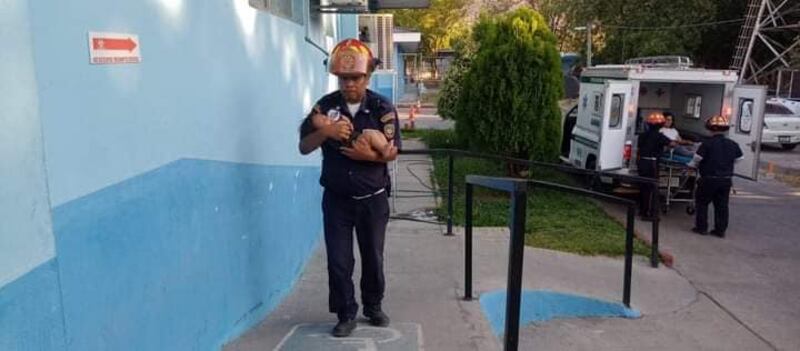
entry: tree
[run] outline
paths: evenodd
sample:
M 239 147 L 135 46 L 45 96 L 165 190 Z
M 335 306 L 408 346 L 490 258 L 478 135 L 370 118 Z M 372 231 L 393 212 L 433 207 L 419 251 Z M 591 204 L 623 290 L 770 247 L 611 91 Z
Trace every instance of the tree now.
M 690 56 L 698 50 L 702 44 L 701 37 L 704 27 L 685 25 L 697 24 L 713 20 L 717 11 L 713 0 L 675 0 L 671 1 L 655 0 L 645 0 L 633 2 L 623 0 L 595 1 L 593 8 L 599 19 L 601 33 L 605 34 L 605 44 L 598 53 L 598 57 L 605 62 L 618 63 L 633 57 L 659 55 L 683 55 Z
M 708 68 L 725 69 L 729 68 L 732 63 L 732 58 L 735 53 L 736 47 L 743 22 L 734 22 L 705 27 L 702 28 L 700 40 L 701 44 L 697 46 L 693 53 L 693 59 L 699 66 Z M 745 17 L 745 8 L 746 2 L 739 0 L 717 0 L 716 7 L 716 13 L 713 19 L 715 21 L 725 21 L 739 19 Z
M 472 147 L 482 151 L 538 160 L 553 161 L 557 156 L 560 137 L 560 114 L 558 100 L 563 90 L 559 55 L 556 49 L 556 39 L 539 13 L 529 8 L 522 8 L 510 13 L 493 17 L 483 16 L 474 29 L 473 37 L 478 48 L 464 76 L 461 92 L 455 104 L 456 120 L 456 131 L 460 139 Z
M 429 8 L 425 9 L 412 9 L 391 11 L 394 15 L 394 21 L 396 26 L 403 27 L 420 31 L 422 35 L 421 44 L 423 53 L 430 56 L 434 54 L 439 50 L 451 47 L 451 41 L 459 36 L 468 29 L 468 24 L 464 21 L 465 17 L 465 7 L 469 0 L 432 0 Z

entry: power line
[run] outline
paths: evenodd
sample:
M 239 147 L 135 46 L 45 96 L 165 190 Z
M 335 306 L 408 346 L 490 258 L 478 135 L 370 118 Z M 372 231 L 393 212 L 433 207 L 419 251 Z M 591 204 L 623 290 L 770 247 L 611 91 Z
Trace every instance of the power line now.
M 629 30 L 649 31 L 666 30 L 676 29 L 691 28 L 733 24 L 744 22 L 744 18 L 741 19 L 726 20 L 720 21 L 710 22 L 690 24 L 684 24 L 671 26 L 655 27 L 633 26 L 607 25 L 601 25 L 601 27 L 605 27 L 614 29 Z

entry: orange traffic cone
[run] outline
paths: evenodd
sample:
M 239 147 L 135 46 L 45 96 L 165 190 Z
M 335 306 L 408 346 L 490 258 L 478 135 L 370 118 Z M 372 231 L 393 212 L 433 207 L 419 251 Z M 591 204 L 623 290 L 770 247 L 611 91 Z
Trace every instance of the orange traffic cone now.
M 409 110 L 409 118 L 408 116 L 409 124 L 407 125 L 407 129 L 412 130 L 414 130 L 415 126 L 415 121 L 416 115 L 419 111 L 419 102 L 417 102 L 417 104 L 411 106 Z

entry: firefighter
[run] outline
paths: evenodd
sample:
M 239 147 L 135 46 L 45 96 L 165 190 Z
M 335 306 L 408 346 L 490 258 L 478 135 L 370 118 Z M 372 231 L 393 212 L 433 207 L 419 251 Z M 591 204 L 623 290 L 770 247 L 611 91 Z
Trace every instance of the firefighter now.
M 370 77 L 377 63 L 368 47 L 355 38 L 339 42 L 333 50 L 328 64 L 330 72 L 338 77 L 339 89 L 321 98 L 301 125 L 300 152 L 305 155 L 321 147 L 323 156 L 320 182 L 324 189 L 322 205 L 329 286 L 329 312 L 337 314 L 338 322 L 331 332 L 336 337 L 348 337 L 356 327 L 355 320 L 359 307 L 355 299 L 352 277 L 354 267 L 353 238 L 354 229 L 360 254 L 362 271 L 360 284 L 363 313 L 372 325 L 384 327 L 390 323 L 389 317 L 382 309 L 385 286 L 383 259 L 385 233 L 389 215 L 388 188 L 390 184 L 387 163 L 397 158 L 400 140 L 396 110 L 390 101 L 367 88 Z M 366 129 L 380 130 L 392 145 L 388 153 L 380 154 L 356 136 Z M 312 121 L 315 115 L 332 119 L 334 123 L 328 123 L 324 127 L 314 128 Z
M 743 153 L 737 143 L 725 137 L 725 133 L 729 130 L 729 121 L 727 117 L 718 115 L 711 118 L 706 122 L 706 128 L 712 132 L 713 136 L 701 144 L 694 156 L 691 165 L 696 166 L 700 175 L 696 192 L 696 212 L 695 225 L 692 231 L 701 235 L 708 235 L 707 228 L 708 204 L 713 202 L 714 212 L 714 229 L 709 233 L 719 237 L 724 237 L 728 224 L 728 208 L 729 196 L 732 186 L 732 178 L 735 162 L 743 157 Z
M 665 118 L 663 114 L 655 111 L 646 117 L 647 129 L 644 133 L 640 134 L 638 140 L 638 146 L 639 156 L 637 164 L 639 176 L 654 179 L 658 179 L 658 162 L 666 146 L 674 146 L 677 144 L 659 131 L 665 122 Z M 645 220 L 652 220 L 656 214 L 651 211 L 653 210 L 652 201 L 659 201 L 652 198 L 657 189 L 657 184 L 640 184 L 639 202 L 640 216 Z

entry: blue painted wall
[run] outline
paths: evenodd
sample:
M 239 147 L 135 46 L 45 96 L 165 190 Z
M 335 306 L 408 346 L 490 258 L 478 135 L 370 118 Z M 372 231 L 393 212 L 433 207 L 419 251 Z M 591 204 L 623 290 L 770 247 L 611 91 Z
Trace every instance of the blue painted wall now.
M 394 103 L 396 103 L 396 99 L 395 94 L 394 85 L 396 77 L 396 73 L 392 70 L 390 71 L 376 71 L 372 76 L 370 82 L 370 89 L 384 96 Z
M 259 320 L 285 296 L 313 250 L 321 223 L 319 215 L 320 194 L 317 182 L 320 171 L 315 167 L 269 166 L 199 160 L 181 160 L 58 207 L 53 213 L 57 235 L 69 350 L 203 350 L 221 344 Z
M 60 294 L 58 282 L 58 268 L 56 260 L 49 260 L 16 280 L 0 288 L 0 350 L 65 350 L 63 312 L 61 307 Z
M 396 64 L 396 70 L 397 74 L 395 79 L 397 83 L 397 99 L 400 100 L 405 93 L 406 86 L 405 77 L 405 66 L 404 57 L 399 45 L 395 45 L 394 50 L 394 61 Z
M 326 54 L 305 41 L 305 26 L 250 8 L 245 0 L 152 0 L 128 2 L 81 0 L 67 2 L 6 0 L 0 19 L 0 42 L 11 49 L 0 54 L 0 88 L 17 94 L 0 94 L 1 131 L 17 138 L 0 138 L 0 175 L 23 173 L 1 188 L 16 203 L 23 199 L 36 206 L 18 209 L 0 197 L 2 216 L 19 216 L 19 223 L 0 227 L 0 257 L 6 244 L 30 246 L 11 258 L 13 270 L 0 264 L 0 350 L 97 350 L 214 349 L 249 328 L 273 309 L 288 292 L 318 242 L 321 226 L 318 154 L 302 158 L 297 151 L 297 127 L 311 105 L 334 84 L 322 63 Z M 131 33 L 139 36 L 142 62 L 134 65 L 90 65 L 87 35 L 89 31 Z M 341 34 L 357 32 L 354 19 L 342 19 L 337 26 Z M 27 187 L 15 194 L 7 191 Z

